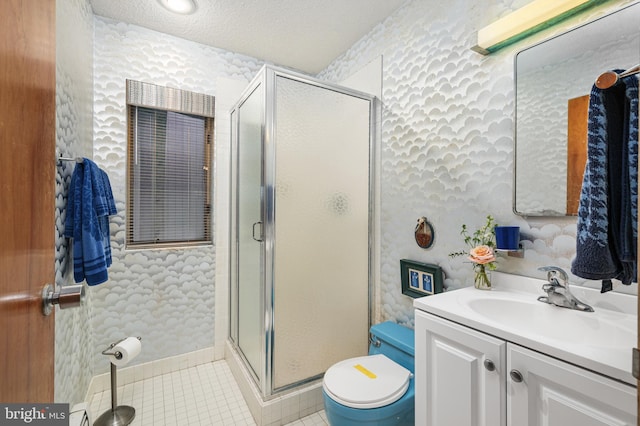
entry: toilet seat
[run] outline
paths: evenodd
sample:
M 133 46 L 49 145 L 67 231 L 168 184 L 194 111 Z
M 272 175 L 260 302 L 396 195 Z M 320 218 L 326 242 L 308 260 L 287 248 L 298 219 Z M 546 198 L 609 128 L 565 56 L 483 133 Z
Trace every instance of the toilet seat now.
M 328 369 L 324 376 L 323 388 L 329 397 L 340 404 L 353 408 L 366 409 L 382 407 L 390 404 L 398 400 L 406 393 L 413 373 L 381 354 L 348 359 L 339 362 Z

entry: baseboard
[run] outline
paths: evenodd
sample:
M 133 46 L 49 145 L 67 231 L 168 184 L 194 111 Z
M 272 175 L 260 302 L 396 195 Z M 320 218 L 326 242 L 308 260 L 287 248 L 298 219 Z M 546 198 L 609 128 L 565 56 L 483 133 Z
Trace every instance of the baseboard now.
M 118 386 L 124 385 L 180 370 L 215 361 L 216 350 L 213 346 L 200 350 L 161 359 L 129 367 L 118 368 L 117 373 L 117 382 Z M 110 384 L 111 382 L 110 373 L 105 373 L 93 377 L 91 381 L 85 397 L 85 402 L 89 402 L 95 393 L 110 390 Z

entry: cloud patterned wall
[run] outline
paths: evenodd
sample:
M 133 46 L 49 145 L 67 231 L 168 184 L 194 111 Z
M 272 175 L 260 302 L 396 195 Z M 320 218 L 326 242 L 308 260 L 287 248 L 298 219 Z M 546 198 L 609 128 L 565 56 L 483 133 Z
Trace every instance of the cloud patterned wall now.
M 108 282 L 90 289 L 92 296 L 92 315 L 91 322 L 95 343 L 91 349 L 94 374 L 107 372 L 109 363 L 99 352 L 113 342 L 130 335 L 142 337 L 142 352 L 132 365 L 190 352 L 214 345 L 215 267 L 216 250 L 213 246 L 174 250 L 125 250 L 126 152 L 127 145 L 126 136 L 125 80 L 130 79 L 212 95 L 216 95 L 216 79 L 220 77 L 250 80 L 263 64 L 252 58 L 191 42 L 135 26 L 97 17 L 94 21 L 95 30 L 94 73 L 94 160 L 109 174 L 119 215 L 111 217 L 111 235 L 114 261 L 110 269 Z M 217 120 L 228 120 L 227 115 Z
M 57 0 L 56 5 L 56 40 L 57 46 L 56 63 L 56 152 L 65 157 L 92 157 L 93 123 L 93 14 L 86 0 Z M 76 403 L 83 400 L 92 375 L 90 353 L 93 346 L 93 337 L 90 331 L 91 296 L 89 291 L 82 307 L 66 310 L 55 309 L 55 402 Z M 58 162 L 56 170 L 55 231 L 56 238 L 55 269 L 57 286 L 73 284 L 72 270 L 73 266 L 71 247 L 63 236 L 68 190 L 75 162 Z
M 505 272 L 543 278 L 537 267 L 554 264 L 569 270 L 575 251 L 575 218 L 523 218 L 512 213 L 514 100 L 513 57 L 518 50 L 577 24 L 601 15 L 614 6 L 601 6 L 490 56 L 482 56 L 469 49 L 476 43 L 475 34 L 477 30 L 523 5 L 522 1 L 496 0 L 473 4 L 464 0 L 441 2 L 411 0 L 375 28 L 318 75 L 328 81 L 341 81 L 378 56 L 383 55 L 383 102 L 380 170 L 381 178 L 381 226 L 380 281 L 377 288 L 381 301 L 379 320 L 389 319 L 413 325 L 412 299 L 401 294 L 399 260 L 404 258 L 441 265 L 445 274 L 445 286 L 450 289 L 471 285 L 473 267 L 460 258 L 450 258 L 448 254 L 465 248 L 460 232 L 463 223 L 473 230 L 483 225 L 488 214 L 492 214 L 499 224 L 520 226 L 526 252 L 524 259 L 500 258 L 498 269 Z M 421 250 L 414 242 L 413 231 L 417 218 L 425 215 L 434 225 L 436 234 L 433 248 Z M 599 283 L 572 278 L 572 282 L 599 287 Z M 631 2 L 618 2 L 617 7 Z M 638 292 L 636 285 L 629 290 Z

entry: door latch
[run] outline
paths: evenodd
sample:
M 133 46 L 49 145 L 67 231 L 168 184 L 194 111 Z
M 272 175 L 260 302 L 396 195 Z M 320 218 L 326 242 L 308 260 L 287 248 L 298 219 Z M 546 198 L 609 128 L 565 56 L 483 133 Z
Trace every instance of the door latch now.
M 59 305 L 61 309 L 65 309 L 80 306 L 85 294 L 84 286 L 82 284 L 62 286 L 59 287 L 59 291 L 55 291 L 53 286 L 50 284 L 45 284 L 42 291 L 42 307 L 43 315 L 48 316 L 52 311 L 54 305 Z

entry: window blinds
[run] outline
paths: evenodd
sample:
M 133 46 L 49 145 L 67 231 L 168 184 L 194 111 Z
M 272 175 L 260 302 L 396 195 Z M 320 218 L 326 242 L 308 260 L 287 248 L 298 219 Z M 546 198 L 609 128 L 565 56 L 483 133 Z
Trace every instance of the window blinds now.
M 211 195 L 210 170 L 213 128 L 213 118 L 163 109 L 129 104 L 129 130 L 128 161 L 129 165 L 128 190 L 127 246 L 165 246 L 211 244 Z M 166 103 L 159 106 L 172 107 L 186 103 L 179 101 L 172 105 Z M 193 106 L 193 101 L 185 104 Z

